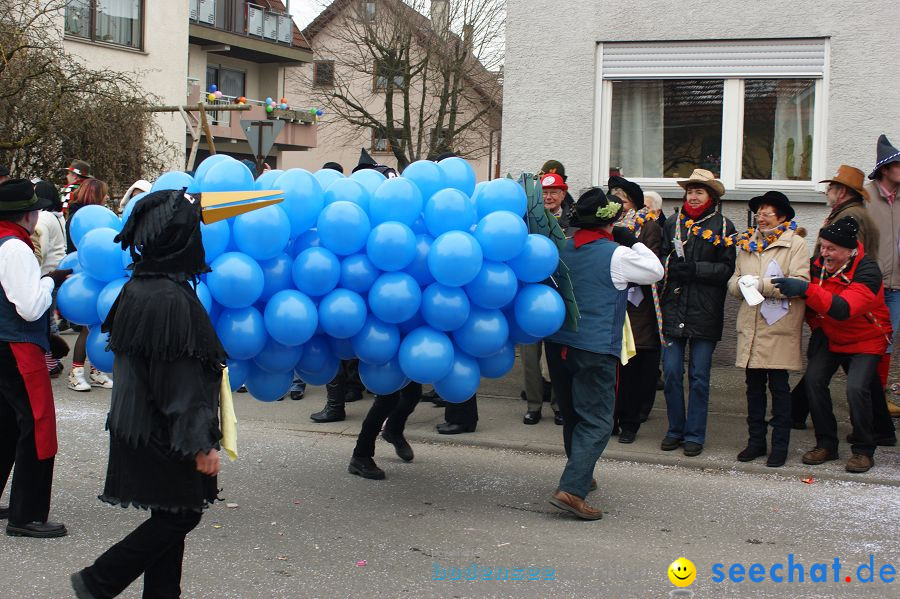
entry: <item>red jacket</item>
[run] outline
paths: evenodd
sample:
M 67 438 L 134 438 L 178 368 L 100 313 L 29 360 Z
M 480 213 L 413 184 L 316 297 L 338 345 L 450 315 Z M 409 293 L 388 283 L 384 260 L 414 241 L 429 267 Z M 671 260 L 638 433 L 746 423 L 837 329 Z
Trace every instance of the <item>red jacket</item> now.
M 811 329 L 822 328 L 829 342 L 829 348 L 832 352 L 851 354 L 884 354 L 892 334 L 889 311 L 885 303 L 882 276 L 876 261 L 865 255 L 862 246 L 858 243 L 858 255 L 851 259 L 850 265 L 839 275 L 822 280 L 823 269 L 821 257 L 816 258 L 811 267 L 811 280 L 806 295 L 807 321 Z

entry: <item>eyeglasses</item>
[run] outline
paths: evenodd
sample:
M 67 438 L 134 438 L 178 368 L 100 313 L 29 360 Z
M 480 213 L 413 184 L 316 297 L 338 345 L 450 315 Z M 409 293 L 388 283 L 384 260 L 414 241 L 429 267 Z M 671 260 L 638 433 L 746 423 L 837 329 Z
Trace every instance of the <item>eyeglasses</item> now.
M 776 213 L 772 212 L 756 212 L 755 215 L 758 218 L 762 217 L 763 218 L 773 218 L 778 216 Z

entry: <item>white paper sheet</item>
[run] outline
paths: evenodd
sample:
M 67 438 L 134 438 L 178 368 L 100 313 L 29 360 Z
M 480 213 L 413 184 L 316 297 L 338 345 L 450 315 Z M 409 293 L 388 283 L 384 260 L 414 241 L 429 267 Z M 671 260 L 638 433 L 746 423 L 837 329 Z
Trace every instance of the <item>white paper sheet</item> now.
M 640 287 L 634 286 L 636 287 L 630 287 L 627 292 L 627 299 L 630 303 L 636 307 L 640 305 L 644 298 L 644 293 Z
M 771 326 L 786 315 L 789 310 L 789 302 L 787 299 L 767 298 L 760 308 L 760 313 L 766 320 L 767 324 Z M 779 264 L 773 258 L 768 265 L 764 276 L 768 279 L 784 277 L 784 274 Z

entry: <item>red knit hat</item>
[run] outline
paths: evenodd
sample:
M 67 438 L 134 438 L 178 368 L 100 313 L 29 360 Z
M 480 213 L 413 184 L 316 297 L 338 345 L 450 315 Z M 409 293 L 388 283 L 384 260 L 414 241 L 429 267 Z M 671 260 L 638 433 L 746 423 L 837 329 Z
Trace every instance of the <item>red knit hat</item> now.
M 566 191 L 568 190 L 568 186 L 561 175 L 554 173 L 546 173 L 541 178 L 541 186 L 545 189 L 560 189 Z

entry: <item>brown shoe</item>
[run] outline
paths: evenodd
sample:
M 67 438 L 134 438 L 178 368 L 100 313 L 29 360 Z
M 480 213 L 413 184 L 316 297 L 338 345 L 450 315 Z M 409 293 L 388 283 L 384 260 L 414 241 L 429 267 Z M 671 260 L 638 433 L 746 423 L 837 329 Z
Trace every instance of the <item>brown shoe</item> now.
M 588 491 L 589 493 L 594 491 L 598 488 L 598 484 L 596 478 L 592 478 Z
M 900 417 L 900 407 L 889 400 L 886 400 L 888 411 L 890 416 L 895 418 Z
M 846 465 L 846 471 L 853 473 L 863 473 L 871 469 L 874 464 L 873 458 L 862 454 L 854 454 L 848 461 Z
M 560 490 L 556 490 L 550 500 L 551 504 L 560 509 L 571 513 L 580 518 L 587 520 L 597 520 L 602 518 L 602 511 L 592 507 L 586 503 L 583 499 L 569 493 Z
M 815 448 L 805 453 L 802 457 L 802 463 L 809 465 L 819 465 L 827 461 L 837 460 L 838 456 L 837 452 L 831 452 L 825 448 L 815 447 Z

